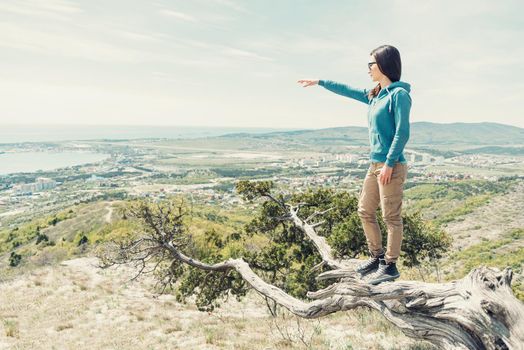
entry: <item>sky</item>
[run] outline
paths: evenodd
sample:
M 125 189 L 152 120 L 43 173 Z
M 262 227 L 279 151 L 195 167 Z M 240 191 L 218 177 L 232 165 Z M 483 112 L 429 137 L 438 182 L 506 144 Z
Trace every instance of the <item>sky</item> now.
M 364 1 L 208 0 L 174 1 L 154 0 L 1 0 L 0 8 L 0 124 L 96 124 L 213 126 L 291 128 L 320 128 L 367 125 L 367 104 L 332 93 L 320 86 L 302 87 L 297 79 L 329 79 L 361 88 L 372 88 L 375 84 L 368 75 L 367 64 L 371 50 L 383 44 L 393 45 L 400 51 L 402 62 L 402 80 L 411 84 L 412 106 L 410 120 L 444 123 L 459 122 L 494 122 L 524 127 L 523 101 L 524 97 L 524 33 L 522 17 L 524 1 L 440 1 L 368 0 Z

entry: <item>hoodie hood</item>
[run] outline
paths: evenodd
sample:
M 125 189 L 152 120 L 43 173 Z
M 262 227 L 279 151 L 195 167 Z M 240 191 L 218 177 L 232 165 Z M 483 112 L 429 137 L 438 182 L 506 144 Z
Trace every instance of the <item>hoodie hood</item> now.
M 408 83 L 400 80 L 398 81 L 393 82 L 386 87 L 380 91 L 377 97 L 381 97 L 384 94 L 383 91 L 388 95 L 389 103 L 389 112 L 391 112 L 392 100 L 391 96 L 393 91 L 400 88 L 406 90 L 409 94 L 412 86 Z

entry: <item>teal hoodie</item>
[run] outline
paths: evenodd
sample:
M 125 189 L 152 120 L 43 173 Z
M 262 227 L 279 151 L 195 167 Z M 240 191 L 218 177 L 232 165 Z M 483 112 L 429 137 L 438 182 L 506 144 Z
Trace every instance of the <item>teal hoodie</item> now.
M 396 81 L 384 88 L 380 90 L 379 94 L 370 100 L 368 98 L 368 92 L 372 89 L 360 89 L 347 85 L 328 80 L 319 80 L 319 85 L 333 92 L 368 104 L 368 117 L 369 139 L 371 148 L 370 155 L 371 162 L 385 162 L 388 166 L 393 167 L 396 162 L 406 163 L 403 151 L 410 135 L 409 116 L 411 107 L 410 84 L 402 81 Z

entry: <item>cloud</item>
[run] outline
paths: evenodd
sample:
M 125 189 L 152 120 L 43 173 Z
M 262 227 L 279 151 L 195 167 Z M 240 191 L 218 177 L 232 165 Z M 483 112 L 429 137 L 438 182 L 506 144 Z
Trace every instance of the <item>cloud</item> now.
M 76 4 L 70 1 L 64 0 L 17 0 L 15 1 L 2 1 L 0 4 L 0 11 L 13 14 L 41 18 L 45 18 L 57 20 L 71 20 L 71 15 L 82 12 L 82 9 Z
M 132 63 L 155 62 L 164 62 L 178 64 L 189 64 L 194 65 L 205 61 L 182 59 L 167 51 L 149 50 L 140 47 L 136 48 L 111 42 L 101 38 L 64 31 L 56 32 L 38 30 L 8 22 L 0 24 L 0 47 L 22 50 L 38 54 L 74 58 L 89 61 L 108 63 Z M 129 32 L 122 32 L 123 36 L 152 40 L 156 38 Z M 176 43 L 170 43 L 171 47 L 176 46 Z
M 340 54 L 347 57 L 356 54 L 360 55 L 362 51 L 369 52 L 370 50 L 359 45 L 354 42 L 343 38 L 320 36 L 315 36 L 299 34 L 290 32 L 286 32 L 276 36 L 270 37 L 253 41 L 245 42 L 247 47 L 265 50 L 285 55 L 289 54 L 294 55 L 319 54 Z
M 211 51 L 211 52 L 215 58 L 217 54 L 221 54 L 228 57 L 238 57 L 246 59 L 252 59 L 266 61 L 274 61 L 274 59 L 270 57 L 266 56 L 245 48 L 234 47 L 227 45 L 218 44 L 216 43 L 184 38 L 172 37 L 168 41 L 176 43 L 182 46 Z M 202 54 L 207 54 L 208 56 L 209 52 L 202 52 Z M 203 56 L 199 54 L 199 57 Z M 195 60 L 201 60 L 199 58 Z
M 10 23 L 0 23 L 0 47 L 12 48 L 29 51 L 40 54 L 79 58 L 86 60 L 105 62 L 139 62 L 153 58 L 148 53 L 119 46 L 96 39 L 92 39 L 66 32 L 55 33 L 37 30 Z
M 238 57 L 247 58 L 252 58 L 258 60 L 271 61 L 275 61 L 272 58 L 260 55 L 256 53 L 248 51 L 241 49 L 230 47 L 223 47 L 223 48 L 222 52 L 227 55 Z
M 229 0 L 212 0 L 216 3 L 242 13 L 247 14 L 253 14 L 253 12 L 247 9 L 241 5 L 233 1 Z
M 140 46 L 136 47 L 113 43 L 99 37 L 91 37 L 66 31 L 55 32 L 39 30 L 13 23 L 5 22 L 0 24 L 0 47 L 22 50 L 38 54 L 74 58 L 83 60 L 107 63 L 129 63 L 162 62 L 180 66 L 209 67 L 225 66 L 231 63 L 231 57 L 261 61 L 273 61 L 273 59 L 245 49 L 195 40 L 172 38 L 168 35 L 154 34 L 145 34 L 132 31 L 116 30 L 111 31 L 118 37 L 125 37 L 134 41 L 159 42 L 166 46 L 168 41 L 170 49 L 176 48 L 180 53 L 176 54 L 172 51 L 161 50 L 152 46 L 153 50 L 146 50 Z M 189 48 L 197 49 L 191 52 Z M 208 52 L 201 52 L 202 49 Z
M 160 12 L 163 15 L 176 18 L 179 19 L 190 22 L 197 22 L 198 20 L 193 16 L 186 13 L 181 12 L 167 9 L 160 10 Z
M 231 16 L 219 13 L 215 11 L 208 11 L 208 12 L 199 10 L 198 15 L 199 16 L 195 16 L 186 12 L 182 12 L 178 10 L 170 9 L 162 9 L 158 12 L 163 16 L 173 18 L 180 20 L 183 22 L 189 22 L 203 24 L 220 29 L 222 29 L 225 23 L 231 22 L 237 18 Z
M 114 32 L 117 35 L 124 38 L 136 41 L 143 42 L 154 42 L 158 43 L 166 40 L 168 36 L 158 33 L 148 34 L 140 32 L 119 29 L 115 29 Z

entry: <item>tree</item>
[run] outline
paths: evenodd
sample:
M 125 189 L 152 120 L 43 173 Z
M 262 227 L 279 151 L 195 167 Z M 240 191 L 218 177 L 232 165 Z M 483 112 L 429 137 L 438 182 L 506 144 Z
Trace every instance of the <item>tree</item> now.
M 342 231 L 353 226 L 352 236 L 358 237 L 358 222 L 352 216 L 356 210 L 354 198 L 345 193 L 337 193 L 327 190 L 309 191 L 302 194 L 272 194 L 273 183 L 269 181 L 252 182 L 240 180 L 235 188 L 246 200 L 263 200 L 259 214 L 246 227 L 245 234 L 234 233 L 222 239 L 211 231 L 207 232 L 206 246 L 202 247 L 196 244 L 184 221 L 186 214 L 183 203 L 177 206 L 173 201 L 154 203 L 140 201 L 130 208 L 128 217 L 143 221 L 144 231 L 136 233 L 99 254 L 102 268 L 117 264 L 134 263 L 139 270 L 134 279 L 143 273 L 156 273 L 162 291 L 175 290 L 180 301 L 187 295 L 196 294 L 199 307 L 204 310 L 211 310 L 220 296 L 231 295 L 241 298 L 252 287 L 265 298 L 271 310 L 277 304 L 304 318 L 318 318 L 335 312 L 364 307 L 376 310 L 410 337 L 424 340 L 446 349 L 516 349 L 524 343 L 524 305 L 513 296 L 511 288 L 512 271 L 508 267 L 502 271 L 481 266 L 473 270 L 463 279 L 445 283 L 428 283 L 416 281 L 388 282 L 373 286 L 360 279 L 354 271 L 354 266 L 359 260 L 354 258 L 362 249 L 362 244 L 343 242 L 334 250 L 328 242 L 340 243 Z M 424 237 L 416 217 L 407 218 L 407 231 L 414 230 L 414 235 L 408 243 L 420 251 L 407 249 L 406 256 L 411 264 L 416 265 L 421 257 L 437 259 L 447 244 L 438 241 L 438 230 Z M 249 240 L 255 232 L 266 233 L 268 241 L 264 249 L 246 249 L 235 243 L 242 239 Z M 224 252 L 226 246 L 238 247 Z

